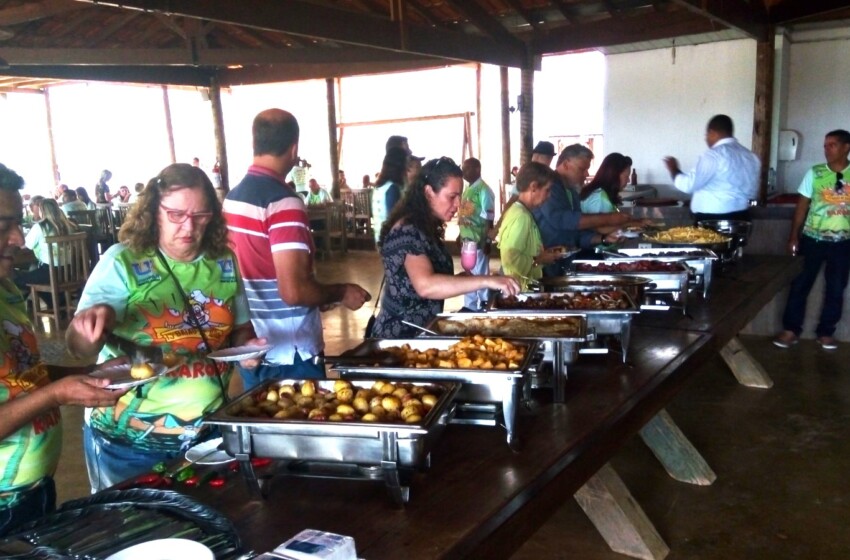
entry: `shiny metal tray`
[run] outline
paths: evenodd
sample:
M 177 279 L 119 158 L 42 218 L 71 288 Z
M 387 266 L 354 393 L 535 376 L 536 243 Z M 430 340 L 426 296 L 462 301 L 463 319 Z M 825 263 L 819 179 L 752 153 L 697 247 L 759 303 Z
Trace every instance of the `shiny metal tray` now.
M 266 394 L 270 388 L 299 382 L 304 380 L 274 380 L 257 387 L 205 418 L 202 423 L 219 427 L 224 438 L 224 448 L 229 454 L 238 458 L 242 454 L 265 458 L 345 462 L 363 465 L 380 465 L 385 458 L 382 441 L 388 433 L 396 444 L 399 465 L 415 467 L 423 463 L 430 448 L 430 440 L 446 424 L 451 405 L 460 384 L 448 382 L 438 383 L 444 389 L 437 403 L 418 424 L 407 424 L 354 422 L 341 422 L 240 417 L 231 412 L 238 409 L 245 400 L 258 400 L 257 396 Z M 332 390 L 335 380 L 316 380 L 317 387 Z M 355 382 L 354 386 L 367 388 L 370 384 Z M 428 385 L 437 383 L 414 383 L 418 385 Z
M 585 315 L 577 313 L 571 315 L 542 313 L 538 315 L 517 317 L 495 316 L 491 313 L 445 313 L 439 315 L 425 327 L 435 332 L 439 336 L 469 336 L 477 334 L 500 337 L 512 340 L 559 340 L 565 342 L 583 342 L 587 335 L 587 319 Z M 533 334 L 517 334 L 515 320 L 533 323 L 536 330 Z
M 714 262 L 719 260 L 719 256 L 713 251 L 707 248 L 692 246 L 687 247 L 665 248 L 660 247 L 641 249 L 620 249 L 615 252 L 604 252 L 605 260 L 616 260 L 640 258 L 648 258 L 665 262 L 683 261 L 694 271 L 694 279 L 693 286 L 702 291 L 703 297 L 707 299 L 709 295 L 714 273 Z
M 516 424 L 517 410 L 522 398 L 523 387 L 529 380 L 528 372 L 536 355 L 539 342 L 535 340 L 504 339 L 515 345 L 526 347 L 525 358 L 516 369 L 500 370 L 425 368 L 414 368 L 387 366 L 336 364 L 329 362 L 329 367 L 344 378 L 355 379 L 369 378 L 382 379 L 438 381 L 446 380 L 459 382 L 463 384 L 455 397 L 458 402 L 471 403 L 494 403 L 500 405 L 507 434 L 507 442 L 513 448 L 517 448 Z M 459 338 L 428 338 L 410 339 L 368 339 L 353 349 L 345 353 L 346 356 L 367 356 L 384 352 L 386 348 L 408 344 L 411 348 L 421 351 L 432 349 L 444 350 L 458 342 Z M 496 425 L 498 420 L 495 418 L 481 424 Z
M 644 270 L 618 272 L 605 270 L 601 271 L 596 270 L 602 265 L 610 265 L 612 261 L 606 260 L 601 261 L 595 260 L 577 260 L 572 263 L 572 267 L 576 275 L 605 275 L 613 277 L 622 276 L 638 276 L 649 280 L 656 285 L 647 291 L 651 292 L 678 291 L 686 290 L 690 271 L 687 265 L 679 261 L 661 261 L 667 264 L 676 265 L 677 271 L 642 271 Z M 637 263 L 648 260 L 656 260 L 658 259 L 625 258 L 616 260 L 617 263 Z M 595 270 L 577 270 L 582 265 L 593 268 Z
M 581 314 L 587 316 L 588 328 L 595 317 L 607 315 L 628 315 L 640 313 L 640 309 L 625 291 L 618 289 L 607 290 L 615 293 L 625 302 L 625 307 L 616 309 L 573 308 L 553 309 L 517 308 L 502 308 L 502 298 L 498 297 L 492 298 L 488 305 L 487 314 L 502 316 L 513 316 L 544 315 L 548 316 L 559 315 L 572 315 Z M 569 298 L 578 295 L 591 295 L 599 292 L 591 290 L 578 290 L 573 292 L 547 293 L 525 292 L 518 294 L 516 298 L 522 301 L 551 298 Z

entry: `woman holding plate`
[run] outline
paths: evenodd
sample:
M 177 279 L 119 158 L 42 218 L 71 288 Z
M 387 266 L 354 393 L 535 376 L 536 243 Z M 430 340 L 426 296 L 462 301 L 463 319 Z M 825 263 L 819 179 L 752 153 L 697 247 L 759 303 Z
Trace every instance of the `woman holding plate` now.
M 66 336 L 69 350 L 79 356 L 97 355 L 100 362 L 122 353 L 119 346 L 122 339 L 140 348 L 152 347 L 161 350 L 168 372 L 128 393 L 114 406 L 89 409 L 84 427 L 84 444 L 91 487 L 94 492 L 148 471 L 156 463 L 169 460 L 206 437 L 198 427 L 203 416 L 221 406 L 227 397 L 233 364 L 210 361 L 206 353 L 231 346 L 264 344 L 265 340 L 256 338 L 249 318 L 248 305 L 234 256 L 227 246 L 227 230 L 213 185 L 203 171 L 187 164 L 172 164 L 150 180 L 127 217 L 119 233 L 120 243 L 106 251 L 92 272 Z M 256 359 L 242 361 L 244 367 L 257 367 Z

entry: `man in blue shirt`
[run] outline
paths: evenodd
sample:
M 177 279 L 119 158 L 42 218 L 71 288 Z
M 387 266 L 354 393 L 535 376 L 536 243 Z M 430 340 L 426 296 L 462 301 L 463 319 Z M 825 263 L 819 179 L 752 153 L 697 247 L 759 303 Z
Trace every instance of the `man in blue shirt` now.
M 588 249 L 604 241 L 616 241 L 618 228 L 631 220 L 631 215 L 623 213 L 582 214 L 580 204 L 579 192 L 587 178 L 591 162 L 594 156 L 591 150 L 580 144 L 574 144 L 565 148 L 558 157 L 555 170 L 559 180 L 553 183 L 547 201 L 533 212 L 545 248 L 560 247 Z M 561 267 L 557 262 L 544 268 L 544 275 L 549 276 L 562 274 Z

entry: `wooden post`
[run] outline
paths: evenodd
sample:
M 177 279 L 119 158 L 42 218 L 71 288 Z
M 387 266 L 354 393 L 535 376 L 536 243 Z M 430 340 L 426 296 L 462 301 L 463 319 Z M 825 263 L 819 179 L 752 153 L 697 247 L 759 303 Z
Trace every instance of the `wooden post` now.
M 482 147 L 481 143 L 482 135 L 482 105 L 481 100 L 482 86 L 481 82 L 482 78 L 482 66 L 480 63 L 476 65 L 476 142 L 476 158 L 480 160 L 482 159 Z
M 720 354 L 728 366 L 739 383 L 748 387 L 766 389 L 773 387 L 773 381 L 763 367 L 746 349 L 737 337 L 733 337 L 720 351 Z
M 503 168 L 502 183 L 507 184 L 511 182 L 511 176 L 510 172 L 512 167 L 511 156 L 510 125 L 509 98 L 509 90 L 508 67 L 502 66 L 500 70 L 501 106 L 501 126 L 502 148 L 502 158 Z M 500 201 L 502 196 L 500 189 Z
M 520 150 L 520 159 L 521 165 L 527 163 L 531 158 L 533 147 L 533 114 L 534 96 L 533 92 L 534 78 L 534 71 L 533 67 L 521 68 L 521 88 L 522 104 L 520 112 L 520 137 L 521 141 Z
M 647 560 L 660 560 L 667 556 L 669 549 L 649 519 L 634 499 L 623 482 L 612 467 L 606 463 L 574 496 L 580 506 L 614 552 Z
M 165 122 L 170 158 L 171 164 L 176 163 L 176 155 L 173 130 L 171 115 L 169 98 L 167 85 L 162 85 L 163 102 Z
M 220 85 L 216 76 L 212 76 L 210 80 L 209 96 L 213 115 L 216 158 L 219 164 L 220 184 L 218 187 L 222 195 L 226 195 L 229 191 L 229 171 L 227 159 L 225 135 L 224 130 L 223 114 L 220 93 Z
M 335 82 L 335 78 L 326 78 L 327 114 L 330 152 L 330 157 L 332 184 L 331 195 L 336 200 L 340 200 L 340 193 L 338 173 L 339 167 L 339 157 L 337 131 L 336 99 Z
M 773 102 L 774 55 L 774 34 L 772 25 L 769 34 L 769 40 L 757 43 L 757 50 L 753 128 L 752 143 L 752 150 L 761 160 L 758 201 L 760 205 L 766 204 L 768 171 L 770 164 L 771 126 Z
M 699 452 L 679 428 L 666 410 L 662 409 L 659 413 L 648 422 L 639 432 L 641 437 L 671 477 L 678 481 L 703 486 L 712 484 L 716 479 L 716 475 Z
M 45 86 L 43 93 L 45 102 L 48 140 L 49 153 L 51 162 L 52 173 L 54 180 L 54 187 L 61 182 L 61 177 L 56 159 L 55 148 L 52 126 L 52 113 L 49 95 L 49 88 Z

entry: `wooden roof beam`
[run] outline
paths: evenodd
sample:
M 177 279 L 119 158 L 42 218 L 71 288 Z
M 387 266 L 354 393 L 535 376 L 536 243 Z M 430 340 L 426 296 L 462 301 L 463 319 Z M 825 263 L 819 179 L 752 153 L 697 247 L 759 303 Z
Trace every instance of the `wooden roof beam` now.
M 608 20 L 576 26 L 567 26 L 551 31 L 547 37 L 531 40 L 531 52 L 536 55 L 550 54 L 590 48 L 594 48 L 675 37 L 686 35 L 716 31 L 716 24 L 703 17 L 699 17 L 688 12 L 649 12 L 645 15 Z
M 727 27 L 735 28 L 745 33 L 758 41 L 766 41 L 769 37 L 768 15 L 763 2 L 759 0 L 748 2 L 744 0 L 672 0 L 677 4 L 692 12 L 708 18 Z
M 577 18 L 568 4 L 562 0 L 552 0 L 553 5 L 556 7 L 561 14 L 569 23 L 573 24 L 577 23 Z
M 473 0 L 445 0 L 445 3 L 449 5 L 459 12 L 484 33 L 492 38 L 492 39 L 510 44 L 521 44 L 519 40 L 514 36 L 492 15 Z
M 523 5 L 521 1 L 517 0 L 507 0 L 507 2 L 512 8 L 515 11 L 536 31 L 540 31 L 540 26 L 534 14 Z
M 213 74 L 211 70 L 191 67 L 157 66 L 140 67 L 120 66 L 19 66 L 3 71 L 3 75 L 14 76 L 28 76 L 61 80 L 98 81 L 133 83 L 166 84 L 207 87 Z
M 283 2 L 270 2 L 263 0 L 242 0 L 235 2 L 228 0 L 126 0 L 103 2 L 99 0 L 80 0 L 80 1 L 196 18 L 233 24 L 387 50 L 405 52 L 454 60 L 473 61 L 517 67 L 525 66 L 529 60 L 523 45 L 508 44 L 466 34 L 407 24 L 401 29 L 400 24 L 387 19 L 294 0 Z
M 86 9 L 86 6 L 72 0 L 43 0 L 35 2 L 25 2 L 20 5 L 0 10 L 0 26 L 10 26 L 27 23 L 52 16 L 59 15 L 75 10 Z
M 784 24 L 803 19 L 816 15 L 822 15 L 831 12 L 845 9 L 849 6 L 846 0 L 807 0 L 804 2 L 794 2 L 786 1 L 775 5 L 770 8 L 768 14 L 770 22 L 776 25 Z
M 100 45 L 104 45 L 108 39 L 131 22 L 141 16 L 142 14 L 135 12 L 127 12 L 129 13 L 120 14 L 113 23 L 100 30 L 96 38 L 92 43 L 95 46 Z

